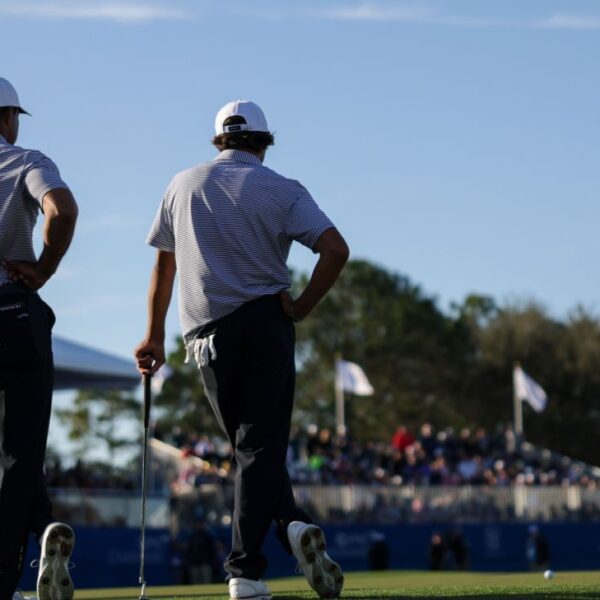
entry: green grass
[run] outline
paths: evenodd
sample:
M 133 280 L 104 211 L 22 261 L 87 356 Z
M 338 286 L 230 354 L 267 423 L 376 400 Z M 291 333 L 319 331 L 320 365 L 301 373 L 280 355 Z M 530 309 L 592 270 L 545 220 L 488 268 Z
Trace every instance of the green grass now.
M 376 573 L 348 573 L 342 598 L 347 600 L 378 599 L 393 599 L 402 600 L 415 599 L 432 600 L 440 598 L 483 598 L 491 600 L 544 599 L 579 599 L 600 600 L 600 572 L 559 572 L 553 580 L 545 580 L 541 573 L 512 574 L 466 573 L 443 573 L 391 571 Z M 146 594 L 152 599 L 187 600 L 222 600 L 228 598 L 226 584 L 214 584 L 201 586 L 149 587 Z M 276 600 L 317 599 L 316 594 L 310 589 L 302 576 L 268 581 Z M 139 598 L 139 588 L 113 589 L 76 591 L 75 600 L 119 600 Z

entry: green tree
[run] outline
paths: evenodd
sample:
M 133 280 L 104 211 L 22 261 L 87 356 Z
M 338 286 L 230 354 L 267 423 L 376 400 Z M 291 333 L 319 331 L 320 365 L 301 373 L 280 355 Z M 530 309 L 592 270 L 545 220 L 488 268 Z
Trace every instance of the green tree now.
M 347 420 L 354 437 L 365 440 L 388 439 L 399 422 L 414 429 L 427 419 L 437 427 L 479 425 L 492 429 L 499 423 L 512 423 L 512 369 L 516 361 L 545 388 L 550 398 L 547 411 L 538 415 L 525 405 L 525 434 L 531 442 L 596 463 L 595 440 L 600 432 L 600 319 L 580 308 L 563 321 L 551 317 L 543 306 L 532 301 L 499 306 L 492 297 L 472 294 L 445 315 L 432 297 L 404 276 L 362 260 L 350 260 L 333 289 L 306 320 L 297 326 L 297 373 L 295 421 L 299 424 L 334 425 L 334 362 L 336 352 L 363 367 L 375 389 L 374 397 L 346 397 Z M 195 363 L 186 363 L 183 343 L 180 337 L 167 361 L 173 371 L 155 400 L 155 417 L 163 430 L 180 427 L 183 431 L 212 434 L 220 431 L 206 397 Z M 296 294 L 306 285 L 307 275 L 293 274 L 293 288 Z M 85 427 L 87 414 L 77 415 Z
M 348 263 L 334 288 L 297 331 L 299 364 L 297 395 L 299 418 L 330 426 L 334 424 L 334 357 L 337 351 L 345 358 L 362 365 L 375 389 L 373 398 L 348 398 L 346 403 L 349 427 L 355 437 L 366 439 L 387 439 L 399 422 L 415 426 L 427 418 L 440 425 L 450 422 L 462 422 L 462 416 L 452 399 L 460 382 L 459 373 L 468 353 L 468 331 L 462 324 L 447 317 L 437 307 L 436 302 L 406 277 L 393 273 L 366 261 L 355 260 Z M 300 288 L 305 284 L 305 277 L 299 277 L 295 287 Z
M 595 443 L 600 430 L 600 321 L 582 309 L 578 309 L 564 322 L 551 317 L 541 304 L 531 301 L 496 308 L 484 320 L 472 319 L 467 322 L 477 358 L 467 376 L 468 386 L 464 404 L 470 418 L 490 427 L 499 422 L 513 422 L 512 370 L 517 361 L 545 389 L 549 398 L 547 409 L 538 415 L 525 403 L 523 407 L 525 436 L 530 442 L 591 462 L 597 462 Z
M 89 448 L 96 447 L 99 442 L 108 453 L 111 463 L 114 464 L 118 453 L 123 450 L 139 444 L 139 427 L 141 406 L 139 401 L 132 392 L 84 390 L 80 390 L 75 397 L 71 407 L 58 410 L 57 415 L 60 421 L 68 427 L 68 438 L 75 443 L 75 453 L 78 459 L 84 459 L 89 452 Z
M 448 401 L 461 381 L 457 374 L 464 359 L 468 331 L 463 325 L 447 317 L 438 309 L 435 301 L 406 278 L 365 261 L 350 261 L 335 286 L 307 320 L 297 326 L 297 380 L 295 422 L 303 424 L 317 422 L 324 427 L 334 425 L 334 358 L 336 352 L 364 367 L 376 390 L 375 398 L 347 398 L 348 422 L 356 436 L 371 439 L 389 436 L 399 422 L 415 425 L 430 417 L 439 425 L 462 419 L 452 402 Z M 192 432 L 215 433 L 220 431 L 204 393 L 198 370 L 193 363 L 185 364 L 185 351 L 182 339 L 178 337 L 175 350 L 169 354 L 167 362 L 172 371 L 155 401 L 159 428 L 167 431 L 175 427 Z M 296 293 L 306 285 L 307 276 L 292 273 L 293 288 Z

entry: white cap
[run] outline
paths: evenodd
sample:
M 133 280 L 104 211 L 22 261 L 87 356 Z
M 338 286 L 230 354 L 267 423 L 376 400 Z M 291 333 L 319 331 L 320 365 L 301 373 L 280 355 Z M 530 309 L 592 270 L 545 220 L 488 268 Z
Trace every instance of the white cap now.
M 215 130 L 217 135 L 239 131 L 269 132 L 267 122 L 264 114 L 261 108 L 256 104 L 250 101 L 244 100 L 237 100 L 228 103 L 219 110 L 216 116 L 215 123 Z M 245 118 L 245 124 L 239 124 L 224 126 L 223 124 L 226 119 L 233 116 L 239 116 Z
M 21 113 L 30 114 L 22 108 L 16 91 L 12 84 L 7 80 L 1 77 L 0 78 L 0 107 L 17 107 Z

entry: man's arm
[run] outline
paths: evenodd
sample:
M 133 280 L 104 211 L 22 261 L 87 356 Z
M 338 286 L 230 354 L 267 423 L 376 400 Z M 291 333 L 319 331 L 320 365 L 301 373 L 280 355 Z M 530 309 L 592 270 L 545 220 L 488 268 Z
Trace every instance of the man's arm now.
M 43 236 L 44 248 L 38 260 L 34 262 L 26 261 L 3 261 L 2 266 L 6 268 L 12 281 L 21 283 L 33 290 L 37 290 L 42 287 L 55 272 L 62 258 L 70 245 L 73 235 L 78 214 L 77 204 L 70 190 L 62 187 L 48 191 L 44 196 L 42 202 L 42 207 L 45 219 Z
M 141 374 L 154 374 L 165 362 L 164 342 L 165 338 L 165 322 L 167 313 L 171 300 L 176 269 L 175 254 L 164 250 L 158 250 L 156 261 L 152 273 L 148 296 L 148 325 L 146 337 L 135 349 L 135 356 L 137 360 L 137 367 Z
M 307 286 L 297 299 L 293 300 L 287 291 L 281 291 L 280 296 L 284 312 L 294 321 L 302 320 L 308 315 L 333 285 L 346 262 L 349 256 L 349 248 L 340 233 L 334 228 L 329 228 L 321 235 L 314 246 L 314 250 L 320 255 Z

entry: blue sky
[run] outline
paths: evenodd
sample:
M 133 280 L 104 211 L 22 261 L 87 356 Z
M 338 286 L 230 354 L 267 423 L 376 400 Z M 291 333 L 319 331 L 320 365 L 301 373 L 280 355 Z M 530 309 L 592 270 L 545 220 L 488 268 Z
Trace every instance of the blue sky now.
M 597 311 L 599 294 L 597 273 L 600 172 L 598 161 L 600 88 L 597 75 L 600 52 L 600 4 L 594 1 L 511 0 L 335 1 L 208 1 L 0 0 L 4 52 L 0 74 L 12 81 L 33 118 L 23 117 L 19 145 L 41 149 L 56 161 L 80 203 L 81 216 L 74 244 L 60 271 L 43 292 L 58 315 L 56 333 L 127 357 L 145 332 L 147 284 L 154 254 L 143 242 L 166 185 L 176 172 L 215 155 L 210 143 L 215 112 L 229 99 L 250 98 L 262 106 L 278 143 L 267 155 L 267 165 L 304 183 L 347 238 L 354 258 L 365 258 L 410 276 L 445 307 L 473 291 L 492 295 L 500 300 L 535 297 L 561 318 L 578 303 Z M 291 265 L 306 271 L 315 263 L 312 253 L 301 247 L 292 252 Z M 169 317 L 169 344 L 179 330 L 175 305 Z

